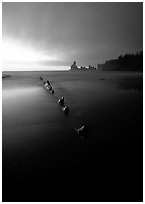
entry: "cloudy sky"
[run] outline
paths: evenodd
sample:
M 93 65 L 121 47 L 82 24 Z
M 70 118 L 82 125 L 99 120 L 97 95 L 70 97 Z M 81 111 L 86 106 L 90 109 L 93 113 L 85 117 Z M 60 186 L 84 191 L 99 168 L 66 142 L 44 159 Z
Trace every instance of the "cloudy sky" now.
M 4 2 L 2 5 L 2 26 L 3 48 L 3 69 L 13 69 L 14 67 L 19 70 L 24 69 L 57 69 L 68 69 L 75 59 L 77 62 L 78 66 L 87 66 L 90 64 L 96 67 L 98 63 L 101 63 L 108 59 L 117 57 L 118 55 L 142 50 L 143 26 L 143 10 L 142 3 L 129 3 L 125 2 L 119 3 L 101 3 L 95 2 L 91 3 L 83 2 L 85 3 L 73 2 L 35 2 L 31 3 L 27 2 L 14 3 L 10 2 Z

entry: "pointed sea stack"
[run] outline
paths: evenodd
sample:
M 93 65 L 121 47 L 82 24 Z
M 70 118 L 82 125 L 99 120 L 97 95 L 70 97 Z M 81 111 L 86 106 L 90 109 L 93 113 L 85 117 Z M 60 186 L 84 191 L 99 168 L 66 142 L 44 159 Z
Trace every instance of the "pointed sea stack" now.
M 69 70 L 78 70 L 78 68 L 76 64 L 76 62 L 75 60 L 71 66 L 71 69 Z

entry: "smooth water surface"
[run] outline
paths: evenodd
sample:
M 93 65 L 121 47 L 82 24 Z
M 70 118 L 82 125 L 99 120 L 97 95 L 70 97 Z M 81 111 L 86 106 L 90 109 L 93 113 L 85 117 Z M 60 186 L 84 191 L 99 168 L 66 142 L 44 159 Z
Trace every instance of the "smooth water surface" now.
M 106 192 L 106 201 L 116 199 L 110 192 L 115 192 L 118 201 L 126 197 L 129 201 L 133 192 L 133 197 L 136 201 L 140 198 L 138 193 L 139 169 L 138 164 L 142 154 L 141 146 L 142 140 L 142 107 L 143 103 L 142 86 L 142 74 L 137 73 L 95 72 L 11 72 L 9 78 L 3 79 L 3 89 L 2 93 L 3 99 L 3 181 L 3 199 L 13 201 L 59 201 L 75 201 L 77 196 L 79 201 L 99 201 L 103 192 Z M 75 133 L 75 127 L 80 127 L 84 124 L 88 126 L 88 132 L 83 144 L 81 140 Z M 57 102 L 61 96 L 65 96 L 65 103 L 71 109 L 68 116 L 63 114 Z M 43 82 L 38 77 L 43 76 L 44 80 L 49 79 L 55 91 L 55 95 L 51 95 L 43 86 Z M 109 182 L 114 183 L 114 188 L 109 190 Z M 72 194 L 74 187 L 77 193 L 72 198 Z M 80 192 L 86 192 L 83 199 Z M 23 194 L 26 188 L 27 188 L 25 199 Z M 126 191 L 129 187 L 132 193 Z M 95 189 L 93 183 L 98 184 Z M 124 191 L 120 189 L 124 184 Z M 94 192 L 99 191 L 99 196 Z M 85 188 L 86 184 L 90 188 Z M 55 194 L 59 195 L 54 198 Z M 131 177 L 135 174 L 133 179 Z M 119 190 L 116 192 L 117 187 Z

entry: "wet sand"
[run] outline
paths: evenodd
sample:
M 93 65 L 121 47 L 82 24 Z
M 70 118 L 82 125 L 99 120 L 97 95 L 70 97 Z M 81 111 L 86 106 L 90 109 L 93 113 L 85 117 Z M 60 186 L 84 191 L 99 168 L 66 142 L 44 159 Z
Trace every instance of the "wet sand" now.
M 106 72 L 20 72 L 6 72 L 10 77 L 3 79 L 3 88 L 2 92 L 3 96 L 3 116 L 2 120 L 3 124 L 2 145 L 3 150 L 2 154 L 3 182 L 3 201 L 62 201 L 80 201 L 84 202 L 99 201 L 142 201 L 142 151 L 143 105 L 142 80 L 142 73 Z M 84 124 L 88 125 L 88 131 L 84 144 L 81 140 L 75 133 L 74 128 L 82 126 Z M 64 95 L 66 104 L 70 109 L 68 116 L 63 114 L 56 101 Z M 50 81 L 56 93 L 52 95 L 42 86 L 43 82 L 38 78 L 41 76 Z

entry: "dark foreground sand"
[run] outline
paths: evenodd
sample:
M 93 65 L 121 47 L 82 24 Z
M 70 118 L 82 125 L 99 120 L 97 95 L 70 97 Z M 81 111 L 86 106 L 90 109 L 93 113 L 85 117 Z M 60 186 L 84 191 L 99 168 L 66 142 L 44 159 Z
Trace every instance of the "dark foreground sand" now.
M 142 74 L 138 73 L 118 73 L 112 72 L 108 73 L 86 72 L 8 72 L 9 77 L 3 79 L 3 125 L 2 146 L 3 150 L 2 159 L 2 177 L 3 181 L 2 196 L 2 201 L 80 201 L 142 201 L 142 141 L 143 117 L 142 113 L 143 109 Z M 79 127 L 86 123 L 89 131 L 83 144 L 80 139 L 75 133 L 74 128 Z M 57 99 L 63 95 L 66 100 L 66 104 L 70 109 L 69 115 L 65 117 L 57 103 Z M 44 89 L 40 80 L 39 76 L 49 79 L 56 93 L 52 95 Z

